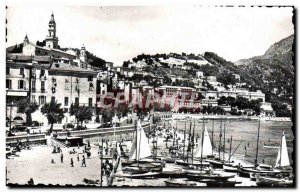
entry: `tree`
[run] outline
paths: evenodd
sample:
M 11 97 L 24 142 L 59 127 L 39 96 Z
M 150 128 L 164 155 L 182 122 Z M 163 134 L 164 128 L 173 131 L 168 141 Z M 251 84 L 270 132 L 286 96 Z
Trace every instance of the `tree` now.
M 49 133 L 52 133 L 53 129 L 53 124 L 58 122 L 62 120 L 64 118 L 63 109 L 61 108 L 61 104 L 56 101 L 51 100 L 51 102 L 49 103 L 45 103 L 43 107 L 42 105 L 41 111 L 43 115 L 46 115 L 48 122 L 51 126 L 50 127 Z
M 90 108 L 83 105 L 83 106 L 76 105 L 72 104 L 70 108 L 70 112 L 69 112 L 71 116 L 74 115 L 77 121 L 77 128 L 79 124 L 80 121 L 81 123 L 81 127 L 82 125 L 84 120 L 91 120 L 91 119 L 93 115 L 93 114 Z
M 25 113 L 26 115 L 26 125 L 28 126 L 32 124 L 32 119 L 31 114 L 35 112 L 39 107 L 39 105 L 35 102 L 31 102 L 29 98 L 25 98 L 21 100 L 17 103 L 18 111 L 20 113 Z

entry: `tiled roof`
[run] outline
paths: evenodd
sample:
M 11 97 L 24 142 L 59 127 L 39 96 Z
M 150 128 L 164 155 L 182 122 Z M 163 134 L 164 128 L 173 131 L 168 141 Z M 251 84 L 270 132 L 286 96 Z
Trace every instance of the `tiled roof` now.
M 59 67 L 56 67 L 56 66 L 54 63 L 50 68 L 49 70 L 52 71 L 61 71 L 72 72 L 70 71 L 77 72 L 92 73 L 99 73 L 96 71 L 91 70 L 78 67 L 74 66 L 62 65 L 60 63 Z
M 24 61 L 28 61 L 32 60 L 32 57 L 30 56 L 19 54 L 7 54 L 7 59 L 12 60 Z

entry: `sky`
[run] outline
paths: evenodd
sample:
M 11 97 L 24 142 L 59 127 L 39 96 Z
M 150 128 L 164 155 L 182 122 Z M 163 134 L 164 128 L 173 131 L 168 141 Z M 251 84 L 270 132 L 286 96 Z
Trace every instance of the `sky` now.
M 293 12 L 292 8 L 262 8 L 216 7 L 184 6 L 126 6 L 116 7 L 112 6 L 98 7 L 94 6 L 86 7 L 74 6 L 70 7 L 56 6 L 22 6 L 8 7 L 6 15 L 7 19 L 7 46 L 23 42 L 26 32 L 32 43 L 44 40 L 48 31 L 48 23 L 53 10 L 57 27 L 57 34 L 60 47 L 73 47 L 80 48 L 83 43 L 87 50 L 107 61 L 111 61 L 117 66 L 122 65 L 123 61 L 127 61 L 140 54 L 171 53 L 169 52 L 202 54 L 206 51 L 214 52 L 229 61 L 235 61 L 261 55 L 273 44 L 294 33 L 294 27 L 292 21 Z

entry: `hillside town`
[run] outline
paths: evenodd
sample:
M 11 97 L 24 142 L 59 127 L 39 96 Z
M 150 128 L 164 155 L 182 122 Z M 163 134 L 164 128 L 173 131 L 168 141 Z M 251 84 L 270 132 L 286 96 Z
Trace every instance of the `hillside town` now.
M 60 28 L 52 11 L 48 25 L 48 29 L 41 27 L 47 34 L 44 40 L 35 43 L 30 40 L 30 34 L 24 33 L 24 41 L 6 48 L 6 151 L 7 185 L 54 185 L 67 186 L 71 185 L 98 186 L 194 186 L 207 187 L 292 186 L 294 182 L 289 155 L 294 136 L 290 129 L 293 104 L 287 102 L 273 103 L 268 94 L 248 82 L 242 75 L 228 70 L 211 59 L 211 53 L 198 54 L 176 53 L 149 55 L 143 53 L 123 63 L 111 63 L 108 58 L 99 58 L 91 53 L 84 42 L 78 42 L 78 47 L 64 48 L 60 46 L 57 32 Z M 262 136 L 259 141 L 259 131 L 274 128 L 270 122 L 280 122 L 283 128 L 276 132 L 271 132 L 276 136 Z M 28 168 L 35 170 L 24 176 Z M 38 177 L 41 168 L 46 172 Z M 46 167 L 39 164 L 45 161 Z M 258 157 L 259 150 L 262 155 Z
M 72 104 L 89 107 L 93 114 L 92 120 L 86 120 L 85 123 L 95 123 L 101 107 L 100 98 L 108 93 L 113 91 L 122 92 L 126 95 L 124 102 L 128 104 L 129 98 L 133 98 L 144 91 L 154 96 L 155 91 L 163 94 L 163 98 L 157 98 L 152 102 L 163 102 L 169 106 L 164 109 L 176 113 L 180 112 L 189 113 L 220 114 L 233 113 L 243 115 L 257 115 L 271 117 L 275 116 L 271 103 L 265 102 L 265 94 L 258 90 L 254 91 L 250 91 L 246 88 L 241 88 L 246 84 L 240 81 L 240 75 L 232 74 L 236 80 L 235 84 L 225 85 L 217 80 L 216 76 L 204 76 L 203 71 L 197 70 L 195 78 L 187 77 L 183 77 L 179 75 L 160 76 L 151 71 L 145 70 L 147 64 L 144 60 L 135 62 L 131 62 L 125 67 L 115 67 L 112 62 L 107 62 L 101 67 L 97 67 L 90 65 L 86 53 L 86 47 L 82 45 L 79 53 L 70 48 L 64 51 L 59 49 L 56 25 L 53 13 L 49 22 L 48 34 L 45 39 L 45 45 L 41 46 L 30 42 L 29 35 L 25 35 L 23 43 L 12 46 L 7 48 L 6 83 L 7 109 L 7 121 L 14 120 L 26 120 L 26 114 L 18 112 L 17 107 L 17 102 L 25 98 L 29 98 L 31 103 L 36 103 L 40 106 L 32 115 L 32 119 L 40 121 L 47 125 L 47 119 L 40 111 L 41 107 L 46 103 L 53 101 L 60 103 L 65 117 L 57 122 L 60 123 L 68 123 L 75 122 L 74 116 L 68 115 Z M 187 70 L 192 65 L 186 65 L 186 63 L 193 63 L 197 65 L 212 65 L 199 54 L 196 60 L 187 60 L 177 59 L 171 55 L 166 59 L 159 57 L 159 62 L 153 61 L 160 65 L 165 64 L 167 68 Z M 246 108 L 239 105 L 232 106 L 233 102 L 229 102 L 226 98 L 236 99 L 243 98 L 249 101 L 258 101 L 259 109 L 255 111 L 251 108 Z M 209 108 L 214 108 L 214 110 L 204 110 Z M 176 98 L 172 102 L 170 98 Z M 287 106 L 291 111 L 291 105 Z M 191 81 L 191 85 L 187 84 Z

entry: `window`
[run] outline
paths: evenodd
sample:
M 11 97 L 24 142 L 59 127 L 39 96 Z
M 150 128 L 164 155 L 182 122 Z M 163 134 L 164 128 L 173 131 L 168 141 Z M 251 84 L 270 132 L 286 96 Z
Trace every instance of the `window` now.
M 7 79 L 6 82 L 6 87 L 7 89 L 11 89 L 11 80 Z
M 69 100 L 68 96 L 67 98 L 66 96 L 64 99 L 64 105 L 67 106 L 68 106 Z
M 93 91 L 94 89 L 93 83 L 91 81 L 89 84 L 89 91 Z
M 93 76 L 88 76 L 88 81 L 93 81 Z
M 41 91 L 44 92 L 45 90 L 45 81 L 41 81 Z
M 34 69 L 36 68 L 32 69 L 32 77 L 35 78 L 36 78 L 36 69 Z
M 41 69 L 40 76 L 40 77 L 45 76 L 45 70 Z
M 67 79 L 65 79 L 65 90 L 69 90 L 69 80 Z
M 91 107 L 92 107 L 92 98 L 89 98 L 88 106 Z
M 79 98 L 77 97 L 75 97 L 75 105 L 77 105 L 78 107 L 79 103 Z
M 24 68 L 20 68 L 20 75 L 24 75 Z
M 53 95 L 51 98 L 51 102 L 55 102 L 55 97 Z
M 10 68 L 8 67 L 6 67 L 6 75 L 9 75 L 10 73 Z
M 46 98 L 46 96 L 39 96 L 39 105 L 41 105 L 45 104 Z
M 32 102 L 36 102 L 35 99 L 35 95 L 32 95 Z
M 32 90 L 35 91 L 36 87 L 36 81 L 32 81 Z
M 18 80 L 18 89 L 26 89 L 25 85 L 25 81 L 23 80 Z

